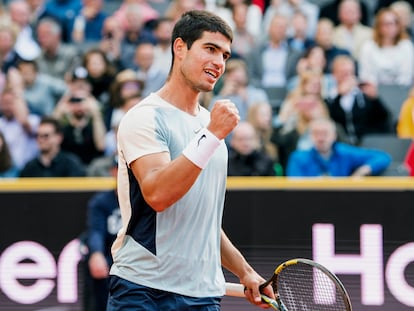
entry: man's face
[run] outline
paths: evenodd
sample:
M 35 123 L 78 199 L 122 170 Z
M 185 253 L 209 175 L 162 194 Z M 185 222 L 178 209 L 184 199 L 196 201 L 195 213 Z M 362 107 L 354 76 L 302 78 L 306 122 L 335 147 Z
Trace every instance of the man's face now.
M 14 42 L 13 36 L 11 32 L 11 30 L 4 29 L 0 31 L 0 52 L 1 54 L 5 54 L 9 52 L 13 48 Z
M 333 29 L 332 25 L 325 21 L 323 21 L 318 24 L 316 33 L 315 38 L 317 43 L 325 49 L 329 48 L 332 46 L 333 38 Z
M 341 22 L 345 25 L 350 26 L 357 24 L 360 20 L 361 15 L 360 14 L 359 4 L 355 2 L 351 1 L 346 1 L 341 4 L 339 11 L 339 18 Z
M 242 155 L 246 156 L 251 154 L 255 150 L 257 149 L 258 145 L 258 138 L 256 134 L 255 129 L 249 124 L 245 123 L 241 123 L 233 132 L 231 140 L 231 144 L 232 148 Z
M 286 39 L 287 28 L 288 26 L 288 22 L 286 18 L 282 16 L 277 16 L 272 19 L 269 29 L 269 37 L 270 41 L 278 43 Z
M 60 41 L 60 37 L 59 34 L 54 33 L 51 26 L 48 24 L 44 24 L 40 23 L 37 29 L 37 35 L 39 43 L 42 48 L 48 50 L 46 49 L 53 48 L 56 44 L 56 43 Z
M 143 43 L 138 46 L 136 50 L 135 57 L 135 62 L 138 66 L 141 69 L 145 71 L 149 70 L 154 61 L 154 46 L 150 43 Z
M 204 32 L 201 38 L 195 41 L 191 47 L 191 49 L 187 49 L 186 43 L 179 39 L 176 40 L 175 49 L 175 61 L 180 62 L 180 70 L 183 78 L 195 91 L 208 92 L 213 90 L 215 84 L 224 72 L 226 62 L 230 56 L 230 50 L 231 43 L 225 36 L 218 32 Z
M 18 68 L 23 78 L 25 84 L 28 85 L 32 85 L 34 82 L 36 78 L 37 73 L 34 65 L 29 63 L 23 63 L 19 64 Z
M 338 84 L 339 84 L 348 79 L 355 77 L 355 70 L 353 62 L 351 60 L 349 61 L 342 61 L 337 63 L 333 65 L 332 73 L 335 78 L 336 79 Z
M 39 149 L 40 153 L 45 154 L 60 147 L 60 145 L 62 141 L 62 135 L 56 132 L 54 128 L 51 124 L 40 124 L 38 130 L 37 136 L 36 136 Z
M 316 149 L 321 153 L 326 153 L 330 151 L 334 142 L 336 138 L 335 129 L 331 123 L 323 121 L 315 121 L 311 126 L 311 137 L 314 144 L 315 149 Z

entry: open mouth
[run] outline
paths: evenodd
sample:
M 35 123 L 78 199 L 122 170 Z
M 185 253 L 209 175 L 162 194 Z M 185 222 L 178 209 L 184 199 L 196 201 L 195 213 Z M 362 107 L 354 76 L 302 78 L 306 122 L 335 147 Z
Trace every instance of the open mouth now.
M 219 75 L 218 72 L 210 70 L 205 70 L 205 74 L 206 73 L 212 77 L 212 78 L 217 79 Z

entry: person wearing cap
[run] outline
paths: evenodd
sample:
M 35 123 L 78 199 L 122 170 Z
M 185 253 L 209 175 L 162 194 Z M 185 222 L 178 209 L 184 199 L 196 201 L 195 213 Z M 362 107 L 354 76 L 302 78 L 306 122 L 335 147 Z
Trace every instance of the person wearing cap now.
M 85 165 L 89 165 L 92 160 L 103 155 L 105 148 L 105 138 L 106 130 L 100 104 L 91 92 L 91 86 L 87 78 L 88 76 L 87 70 L 83 67 L 76 67 L 67 77 L 69 92 L 60 99 L 52 115 L 61 122 L 63 129 L 64 137 L 62 145 L 62 149 L 77 154 L 82 160 Z
M 113 123 L 120 118 L 120 115 L 123 115 L 130 107 L 130 105 L 126 105 L 129 101 L 126 99 L 141 98 L 144 87 L 145 84 L 143 80 L 138 78 L 137 74 L 134 70 L 130 69 L 125 69 L 118 73 L 115 77 L 115 79 L 111 86 L 110 95 L 111 112 L 110 113 L 110 127 L 112 128 Z

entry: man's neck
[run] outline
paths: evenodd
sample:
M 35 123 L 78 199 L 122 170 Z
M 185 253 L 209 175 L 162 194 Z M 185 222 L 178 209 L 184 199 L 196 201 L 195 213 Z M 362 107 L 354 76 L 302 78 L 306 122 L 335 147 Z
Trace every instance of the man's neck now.
M 199 96 L 200 92 L 196 90 L 192 89 L 184 82 L 180 83 L 178 80 L 170 79 L 157 93 L 162 99 L 173 105 L 179 109 L 184 111 L 192 115 L 196 115 L 199 110 Z

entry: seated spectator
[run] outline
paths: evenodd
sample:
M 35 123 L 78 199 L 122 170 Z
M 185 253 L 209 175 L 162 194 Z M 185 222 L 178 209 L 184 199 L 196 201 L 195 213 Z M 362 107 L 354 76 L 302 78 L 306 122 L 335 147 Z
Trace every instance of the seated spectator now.
M 326 18 L 330 20 L 335 24 L 333 25 L 337 25 L 340 23 L 339 16 L 339 7 L 340 3 L 344 0 L 332 0 L 327 2 L 326 2 L 322 5 L 321 5 L 319 18 Z M 367 26 L 371 24 L 371 20 L 369 7 L 368 6 L 365 2 L 366 1 L 358 1 L 360 2 L 361 10 L 361 22 L 362 24 Z
M 18 62 L 21 58 L 15 49 L 15 45 L 18 33 L 18 27 L 13 23 L 9 22 L 0 23 L 0 70 L 2 74 L 7 74 L 10 68 L 15 68 Z
M 316 45 L 311 47 L 305 51 L 297 64 L 297 74 L 290 79 L 289 80 L 286 87 L 288 93 L 299 91 L 301 88 L 301 82 L 303 87 L 307 87 L 306 86 L 308 79 L 313 80 L 313 78 L 319 76 L 319 87 L 319 91 L 322 97 L 325 98 L 329 97 L 336 88 L 336 82 L 334 78 L 331 73 L 324 73 L 326 62 L 324 51 L 321 47 Z
M 107 176 L 110 171 L 108 168 L 110 168 L 114 158 L 117 154 L 117 135 L 119 123 L 126 112 L 135 105 L 139 103 L 142 98 L 140 89 L 136 89 L 133 87 L 127 87 L 127 90 L 123 90 L 121 97 L 122 103 L 121 101 L 120 106 L 115 109 L 112 115 L 111 123 L 109 131 L 105 134 L 105 151 L 104 156 L 99 157 L 92 160 L 88 167 L 87 172 L 87 176 L 93 176 L 100 177 Z M 127 70 L 118 74 L 127 79 L 128 77 L 127 73 L 131 70 Z M 127 83 L 134 83 L 134 79 Z
M 32 29 L 36 29 L 36 26 L 38 22 L 42 17 L 43 13 L 45 12 L 46 6 L 46 1 L 48 0 L 27 0 L 25 1 L 29 4 L 30 20 L 30 24 L 32 28 Z
M 317 29 L 315 37 L 315 41 L 318 46 L 322 47 L 325 55 L 326 63 L 324 70 L 325 73 L 332 73 L 332 63 L 335 58 L 340 55 L 351 55 L 350 51 L 345 49 L 341 48 L 334 44 L 334 25 L 329 19 L 323 18 L 318 21 Z
M 339 6 L 339 14 L 338 12 L 340 23 L 334 29 L 333 40 L 334 44 L 340 48 L 350 51 L 354 59 L 359 59 L 360 53 L 362 46 L 367 40 L 372 39 L 372 28 L 364 25 L 361 22 L 361 4 L 359 0 L 343 0 Z
M 15 0 L 10 2 L 8 6 L 10 15 L 11 21 L 17 25 L 19 30 L 17 35 L 16 40 L 14 47 L 19 56 L 24 59 L 32 60 L 36 58 L 40 53 L 40 48 L 36 40 L 34 35 L 33 30 L 30 24 L 30 6 L 26 0 Z
M 40 116 L 51 115 L 58 101 L 63 95 L 67 91 L 67 87 L 63 80 L 56 79 L 44 73 L 39 73 L 36 61 L 20 60 L 17 65 L 18 73 L 21 75 L 22 85 L 17 88 L 23 94 L 31 113 L 36 114 Z
M 249 107 L 247 115 L 247 121 L 254 127 L 259 138 L 259 149 L 272 159 L 274 166 L 275 171 L 278 176 L 283 175 L 282 168 L 279 162 L 278 155 L 278 149 L 276 145 L 271 141 L 273 130 L 272 122 L 273 114 L 272 107 L 269 102 L 262 101 L 254 103 Z
M 62 31 L 61 36 L 63 42 L 67 43 L 71 42 L 71 31 L 73 22 L 73 18 L 78 15 L 81 10 L 82 6 L 82 0 L 48 0 L 45 4 L 45 8 L 42 17 L 52 18 L 58 22 Z
M 398 14 L 391 9 L 386 8 L 379 11 L 376 16 L 373 28 L 373 38 L 365 42 L 362 47 L 358 61 L 359 66 L 358 75 L 361 81 L 368 82 L 378 85 L 384 84 L 389 85 L 395 85 L 412 86 L 414 75 L 414 45 L 400 21 Z
M 349 176 L 356 177 L 375 175 L 379 175 L 390 165 L 391 161 L 390 155 L 383 151 L 363 148 L 343 143 L 336 142 L 336 135 L 335 124 L 331 120 L 325 119 L 318 119 L 310 122 L 310 134 L 314 147 L 309 150 L 298 150 L 292 153 L 289 158 L 286 173 L 287 177 L 318 177 L 322 176 L 341 177 L 345 177 Z
M 19 171 L 15 165 L 14 164 L 8 145 L 2 132 L 0 132 L 0 179 L 3 178 L 11 178 L 18 177 L 19 175 Z
M 40 120 L 39 116 L 29 113 L 28 107 L 21 93 L 16 93 L 13 89 L 7 86 L 0 95 L 0 130 L 3 134 L 6 142 L 8 145 L 14 163 L 19 170 L 22 169 L 25 164 L 37 154 L 38 149 L 35 137 Z
M 88 80 L 91 86 L 91 93 L 99 102 L 103 112 L 105 120 L 108 120 L 110 116 L 106 114 L 110 113 L 110 89 L 116 75 L 116 68 L 113 63 L 109 60 L 104 52 L 98 48 L 92 48 L 85 52 L 82 58 L 82 66 L 87 70 L 88 76 Z M 107 128 L 109 128 L 108 124 L 105 123 Z
M 245 3 L 240 3 L 232 8 L 232 18 L 234 22 L 233 36 L 232 51 L 232 55 L 236 55 L 241 58 L 246 59 L 253 48 L 257 44 L 259 36 L 254 34 L 249 30 L 248 26 L 251 24 L 249 18 L 248 20 L 249 5 Z
M 77 154 L 87 166 L 93 159 L 103 155 L 105 148 L 105 138 L 106 130 L 99 102 L 96 99 L 91 93 L 91 86 L 87 79 L 87 70 L 83 67 L 77 67 L 70 73 L 69 82 L 69 93 L 63 96 L 57 105 L 54 111 L 53 116 L 61 122 L 64 135 L 62 146 L 62 150 Z
M 218 94 L 212 98 L 208 108 L 211 110 L 217 100 L 222 99 L 230 99 L 236 106 L 239 111 L 240 119 L 242 120 L 246 120 L 249 106 L 256 102 L 262 101 L 269 102 L 268 96 L 264 89 L 257 87 L 250 83 L 249 77 L 248 75 L 246 62 L 241 59 L 230 59 L 226 65 L 226 71 L 222 78 L 222 85 Z
M 315 45 L 314 36 L 310 37 L 307 35 L 308 27 L 308 21 L 306 15 L 300 11 L 296 11 L 292 17 L 290 22 L 292 30 L 292 34 L 288 34 L 288 43 L 290 47 L 297 51 L 302 53 L 306 51 L 310 48 Z
M 93 43 L 98 42 L 102 38 L 102 34 L 101 30 L 104 22 L 108 15 L 103 11 L 104 0 L 82 0 L 82 8 L 78 13 L 73 19 L 73 23 L 70 27 L 69 31 L 71 35 L 71 42 L 84 45 Z
M 407 32 L 409 36 L 412 41 L 414 40 L 413 23 L 414 22 L 413 17 L 413 9 L 414 2 L 409 3 L 409 2 L 401 0 L 398 1 L 395 1 L 389 6 L 392 10 L 396 12 L 400 19 L 400 21 L 403 27 Z
M 154 48 L 154 62 L 158 68 L 161 68 L 168 75 L 171 67 L 172 59 L 171 47 L 172 35 L 174 25 L 173 20 L 166 17 L 160 17 L 154 22 L 153 31 L 152 31 L 157 41 L 157 42 Z
M 141 9 L 141 5 L 137 4 L 132 4 L 128 6 L 128 11 L 126 12 L 126 16 L 128 20 L 128 27 L 124 31 L 124 35 L 123 39 L 121 43 L 121 61 L 124 68 L 134 68 L 134 56 L 138 45 L 149 42 L 155 45 L 157 41 L 152 31 L 147 28 L 144 21 L 143 12 Z
M 272 142 L 270 140 L 273 131 L 272 122 L 272 108 L 269 102 L 264 101 L 253 103 L 249 108 L 247 114 L 247 121 L 254 126 L 259 138 L 260 148 L 263 151 L 276 163 L 278 159 L 278 155 L 277 146 Z
M 309 124 L 314 120 L 318 118 L 329 118 L 329 112 L 325 103 L 319 95 L 314 93 L 304 93 L 300 94 L 296 94 L 289 102 L 291 112 L 290 116 L 284 119 L 280 118 L 280 120 L 285 120 L 284 122 L 280 122 L 273 130 L 271 140 L 278 148 L 279 161 L 283 169 L 286 169 L 287 162 L 290 155 L 294 150 L 307 150 L 313 147 L 313 143 L 310 137 Z M 338 139 L 342 141 L 347 141 L 347 137 L 343 129 L 340 125 L 336 125 L 338 129 Z
M 87 229 L 85 233 L 84 241 L 88 251 L 85 258 L 86 262 L 85 273 L 86 278 L 85 283 L 87 287 L 87 292 L 93 297 L 88 297 L 91 301 L 93 307 L 87 310 L 92 310 L 101 311 L 106 309 L 109 286 L 109 270 L 112 263 L 111 248 L 112 244 L 115 239 L 118 232 L 122 225 L 116 188 L 111 190 L 99 192 L 92 196 L 87 205 Z M 112 158 L 112 162 L 109 169 L 110 175 L 115 179 L 117 175 L 117 168 L 118 164 L 116 158 Z
M 250 82 L 257 87 L 284 87 L 286 83 L 296 72 L 296 65 L 301 55 L 301 53 L 291 48 L 287 42 L 287 36 L 288 18 L 280 14 L 275 14 L 272 18 L 266 33 L 267 35 L 266 40 L 256 45 L 246 59 L 247 61 Z M 279 61 L 274 61 L 276 59 Z
M 260 37 L 262 34 L 262 23 L 263 15 L 261 10 L 259 6 L 250 0 L 225 0 L 223 6 L 217 6 L 215 10 L 217 15 L 221 17 L 229 24 L 233 31 L 237 29 L 236 26 L 236 22 L 234 18 L 235 11 L 237 7 L 241 8 L 244 7 L 245 13 L 245 20 L 249 22 L 245 25 L 246 31 L 250 34 L 255 37 Z
M 115 77 L 115 79 L 111 85 L 110 92 L 111 115 L 109 120 L 109 124 L 113 124 L 113 119 L 118 120 L 120 119 L 116 116 L 119 114 L 123 115 L 126 112 L 124 104 L 126 99 L 133 97 L 137 94 L 141 97 L 144 87 L 144 81 L 138 78 L 137 73 L 130 69 L 125 69 L 118 73 Z
M 59 79 L 63 80 L 66 72 L 76 64 L 79 63 L 79 52 L 75 47 L 69 44 L 65 44 L 62 40 L 62 28 L 53 18 L 44 18 L 37 24 L 37 37 L 41 50 L 41 55 L 35 60 L 38 64 L 39 72 L 47 74 Z
M 391 126 L 390 114 L 379 97 L 378 98 L 377 87 L 373 84 L 369 83 L 363 84 L 359 84 L 355 72 L 355 64 L 352 58 L 348 56 L 339 56 L 333 61 L 332 73 L 337 83 L 337 94 L 334 98 L 330 99 L 328 105 L 331 118 L 336 122 L 342 125 L 346 132 L 352 144 L 359 144 L 362 137 L 367 134 L 374 133 L 392 133 Z
M 102 32 L 102 36 L 101 40 L 97 44 L 98 48 L 104 53 L 106 57 L 115 67 L 117 72 L 125 68 L 124 64 L 122 64 L 121 55 L 121 47 L 124 36 L 125 35 L 123 30 L 117 19 L 111 15 L 106 18 L 103 24 Z
M 312 67 L 301 69 L 299 69 L 302 65 L 298 65 L 298 69 L 299 73 L 295 87 L 289 91 L 282 103 L 280 108 L 273 121 L 274 126 L 278 127 L 282 123 L 287 123 L 297 118 L 297 112 L 295 108 L 296 103 L 295 100 L 303 96 L 312 94 L 326 102 L 325 99 L 326 94 L 330 92 L 334 87 L 336 90 L 336 81 L 328 74 L 324 74 L 319 70 Z M 319 46 L 315 51 L 320 50 Z M 303 60 L 300 63 L 302 64 Z
M 37 140 L 39 151 L 39 155 L 27 162 L 20 173 L 20 177 L 78 177 L 85 176 L 85 169 L 79 157 L 74 154 L 67 152 L 61 151 L 61 144 L 63 139 L 63 135 L 59 123 L 56 119 L 49 117 L 44 117 L 40 122 L 37 134 Z
M 143 23 L 146 24 L 156 19 L 160 16 L 160 13 L 152 7 L 150 3 L 146 0 L 122 0 L 119 8 L 114 12 L 112 16 L 116 19 L 121 26 L 122 30 L 125 31 L 130 27 L 129 23 L 131 22 L 130 18 L 128 17 L 128 13 L 131 9 L 132 6 L 138 5 L 140 6 L 139 10 L 143 13 L 142 14 Z
M 377 0 L 376 3 L 374 10 L 375 14 L 376 13 L 383 8 L 391 7 L 390 6 L 394 3 L 398 1 L 396 0 Z M 413 10 L 414 8 L 414 4 L 412 0 L 405 0 L 405 2 L 409 3 L 409 4 Z
M 137 45 L 136 47 L 133 61 L 134 63 L 133 69 L 136 70 L 137 77 L 144 82 L 144 88 L 142 91 L 142 96 L 147 96 L 151 93 L 156 91 L 162 87 L 167 79 L 168 75 L 164 68 L 161 68 L 159 63 L 155 62 L 155 45 L 150 42 L 144 42 Z
M 270 5 L 267 9 L 265 13 L 264 22 L 264 28 L 267 29 L 269 22 L 271 18 L 275 13 L 280 14 L 286 16 L 290 20 L 292 19 L 296 12 L 300 12 L 306 16 L 308 26 L 306 30 L 306 36 L 309 38 L 313 38 L 315 35 L 316 27 L 319 16 L 319 6 L 312 2 L 314 1 L 304 0 L 287 0 L 281 1 L 277 0 L 273 0 Z M 293 33 L 293 29 L 290 27 L 288 30 L 288 34 L 290 37 Z
M 407 99 L 403 102 L 398 119 L 396 128 L 397 136 L 400 138 L 407 138 L 414 139 L 414 88 L 409 93 Z
M 249 122 L 245 121 L 239 123 L 237 127 L 233 130 L 233 134 L 231 138 L 229 149 L 228 170 L 228 176 L 275 176 L 272 159 L 259 149 L 260 145 L 258 136 L 253 126 Z

